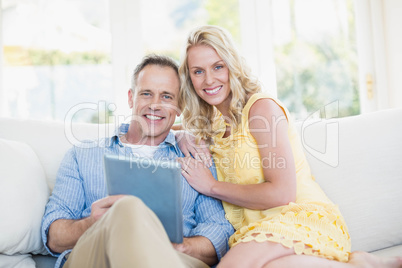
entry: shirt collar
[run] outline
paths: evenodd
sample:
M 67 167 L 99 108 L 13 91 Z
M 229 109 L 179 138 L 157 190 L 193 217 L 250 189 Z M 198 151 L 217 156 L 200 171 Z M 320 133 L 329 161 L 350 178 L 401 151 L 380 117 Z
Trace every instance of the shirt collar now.
M 123 145 L 119 137 L 127 133 L 129 128 L 130 124 L 126 123 L 122 123 L 117 129 L 116 127 L 115 133 L 113 136 L 108 139 L 108 147 L 110 147 L 114 145 L 115 144 L 120 145 L 118 146 L 123 147 Z M 175 150 L 178 155 L 180 155 L 180 150 L 178 149 L 178 145 L 173 131 L 170 131 L 165 139 L 158 147 L 172 146 Z

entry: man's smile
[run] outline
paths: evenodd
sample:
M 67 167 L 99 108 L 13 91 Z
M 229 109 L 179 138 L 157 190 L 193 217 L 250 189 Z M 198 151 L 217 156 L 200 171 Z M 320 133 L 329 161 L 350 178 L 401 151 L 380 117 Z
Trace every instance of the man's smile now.
M 149 114 L 146 114 L 145 117 L 150 120 L 153 121 L 160 120 L 164 118 L 164 117 L 153 115 Z

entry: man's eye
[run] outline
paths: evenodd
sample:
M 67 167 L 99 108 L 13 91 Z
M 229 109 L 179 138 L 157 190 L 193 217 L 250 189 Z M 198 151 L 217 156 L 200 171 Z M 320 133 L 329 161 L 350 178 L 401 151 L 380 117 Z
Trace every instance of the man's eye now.
M 166 99 L 171 99 L 173 98 L 169 95 L 164 95 L 163 98 Z
M 142 92 L 144 93 L 141 93 L 141 95 L 146 96 L 150 96 L 150 93 L 146 92 Z
M 217 70 L 222 69 L 224 66 L 223 65 L 219 65 L 214 68 Z

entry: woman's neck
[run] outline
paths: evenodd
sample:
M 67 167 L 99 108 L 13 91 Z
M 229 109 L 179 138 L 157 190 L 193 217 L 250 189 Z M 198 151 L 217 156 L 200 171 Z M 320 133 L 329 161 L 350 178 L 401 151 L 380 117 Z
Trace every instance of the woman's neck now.
M 227 121 L 230 120 L 231 116 L 230 115 L 230 104 L 232 99 L 232 95 L 230 94 L 231 95 L 227 98 L 221 103 L 215 106 L 219 111 L 222 115 L 225 120 L 226 123 L 231 123 Z

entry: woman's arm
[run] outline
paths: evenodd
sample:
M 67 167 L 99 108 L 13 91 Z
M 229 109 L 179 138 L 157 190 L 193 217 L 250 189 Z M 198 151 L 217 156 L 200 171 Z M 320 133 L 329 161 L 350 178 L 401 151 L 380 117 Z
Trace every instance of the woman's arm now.
M 274 156 L 285 160 L 285 166 L 273 166 L 263 168 L 265 182 L 258 184 L 253 184 L 245 185 L 222 182 L 215 181 L 212 176 L 195 161 L 190 159 L 182 160 L 183 174 L 193 188 L 204 194 L 233 204 L 251 209 L 266 209 L 283 205 L 296 200 L 296 173 L 292 150 L 290 144 L 287 132 L 289 126 L 283 111 L 274 101 L 267 99 L 258 100 L 258 101 L 251 107 L 249 117 L 249 126 L 251 134 L 255 139 L 259 148 L 261 159 Z

